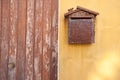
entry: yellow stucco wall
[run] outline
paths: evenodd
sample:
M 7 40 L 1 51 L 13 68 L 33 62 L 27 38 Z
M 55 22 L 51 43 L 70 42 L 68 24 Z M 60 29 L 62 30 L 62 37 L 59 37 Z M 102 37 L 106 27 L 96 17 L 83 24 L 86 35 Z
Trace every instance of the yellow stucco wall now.
M 119 77 L 120 71 L 120 0 L 60 0 L 60 18 L 59 37 L 59 80 L 120 80 L 120 75 Z M 76 8 L 77 5 L 96 11 L 100 13 L 101 14 L 97 16 L 95 30 L 95 42 L 94 44 L 86 45 L 69 45 L 68 42 L 68 28 L 67 23 L 64 19 L 64 13 L 66 13 L 68 9 L 72 7 Z

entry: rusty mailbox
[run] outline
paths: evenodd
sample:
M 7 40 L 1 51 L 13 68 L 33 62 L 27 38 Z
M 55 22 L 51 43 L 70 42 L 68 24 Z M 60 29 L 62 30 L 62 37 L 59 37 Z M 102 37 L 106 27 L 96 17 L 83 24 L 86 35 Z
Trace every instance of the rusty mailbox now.
M 69 9 L 68 8 L 68 12 L 64 14 L 66 15 L 64 15 L 66 19 L 67 17 L 69 21 L 68 22 L 68 27 L 69 25 L 68 32 L 68 39 L 70 44 L 75 43 L 75 44 L 78 43 L 83 44 L 87 44 L 94 43 L 94 37 L 95 33 L 94 29 L 95 25 L 95 17 L 100 13 L 95 12 L 91 10 L 89 10 L 85 8 L 78 6 L 77 7 L 74 11 L 73 8 Z

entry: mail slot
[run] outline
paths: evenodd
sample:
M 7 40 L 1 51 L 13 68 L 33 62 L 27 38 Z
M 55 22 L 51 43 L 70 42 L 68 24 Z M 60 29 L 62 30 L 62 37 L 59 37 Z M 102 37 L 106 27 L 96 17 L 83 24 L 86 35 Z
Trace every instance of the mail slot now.
M 94 30 L 95 24 L 95 18 L 97 14 L 98 16 L 98 13 L 84 8 L 78 6 L 75 11 L 74 9 L 73 11 L 73 8 L 68 10 L 68 13 L 65 14 L 65 18 L 68 18 L 68 39 L 70 44 L 77 43 L 83 44 L 87 44 L 94 43 L 95 42 L 94 38 L 95 34 L 95 28 Z

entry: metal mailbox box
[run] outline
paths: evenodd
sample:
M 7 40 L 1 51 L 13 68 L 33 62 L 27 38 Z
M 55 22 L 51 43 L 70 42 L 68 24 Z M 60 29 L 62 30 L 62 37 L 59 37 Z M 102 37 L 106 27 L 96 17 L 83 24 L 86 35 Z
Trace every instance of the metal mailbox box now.
M 95 18 L 97 14 L 98 16 L 98 13 L 87 9 L 85 8 L 81 8 L 83 7 L 78 6 L 74 11 L 73 8 L 69 9 L 67 13 L 65 13 L 65 18 L 68 18 L 68 27 L 69 25 L 68 30 L 68 37 L 69 43 L 74 43 L 87 44 L 94 43 L 94 37 L 95 33 L 94 29 L 95 25 Z

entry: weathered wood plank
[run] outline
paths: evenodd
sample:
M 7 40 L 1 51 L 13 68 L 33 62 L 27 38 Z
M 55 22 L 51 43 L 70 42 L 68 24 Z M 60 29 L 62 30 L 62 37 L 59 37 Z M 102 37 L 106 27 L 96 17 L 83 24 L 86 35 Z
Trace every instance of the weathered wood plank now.
M 58 8 L 59 4 L 58 6 L 58 0 L 52 0 L 52 50 L 51 63 L 51 76 L 50 74 L 51 80 L 57 80 L 57 74 L 58 76 L 57 72 L 58 60 Z
M 2 31 L 0 32 L 2 32 L 1 36 L 2 34 L 1 39 L 1 59 L 0 62 L 1 60 L 0 69 L 0 80 L 8 80 L 8 43 L 9 45 L 8 39 L 9 41 L 8 35 L 9 21 L 9 0 L 1 0 L 2 2 L 1 1 L 2 5 L 2 24 L 1 22 L 2 26 Z
M 10 22 L 9 35 L 9 55 L 8 70 L 8 80 L 16 80 L 16 61 L 17 47 L 17 24 L 18 14 L 17 16 L 18 11 L 17 13 L 18 7 L 18 2 L 17 1 L 19 0 L 10 0 L 10 16 L 9 14 L 10 18 Z M 14 65 L 13 66 L 13 67 L 10 66 Z
M 0 0 L 0 12 L 2 11 L 2 14 L 0 13 L 0 36 L 1 34 L 0 41 L 0 67 L 0 80 L 57 80 L 57 71 L 58 43 L 58 0 Z M 14 63 L 15 68 L 8 68 L 8 63 Z M 2 15 L 2 19 L 1 16 L 1 14 Z M 35 11 L 34 9 L 35 7 Z M 9 11 L 10 9 L 10 13 Z M 1 26 L 2 24 L 2 28 Z M 9 56 L 8 54 L 9 52 Z M 17 57 L 17 61 L 16 59 Z
M 16 75 L 16 79 L 19 80 L 25 80 L 25 55 L 26 57 L 25 53 L 25 49 L 26 47 L 25 46 L 26 42 L 25 44 L 26 40 L 26 25 L 27 13 L 26 9 L 27 11 L 26 7 L 27 8 L 26 2 L 28 1 L 25 0 L 18 0 L 18 4 L 19 2 L 18 7 L 18 48 L 17 59 L 16 63 L 17 61 L 16 66 L 16 73 L 17 71 Z
M 34 42 L 34 0 L 27 0 L 27 26 L 26 41 L 26 60 L 25 64 L 26 62 L 25 69 L 25 80 L 33 80 L 33 54 L 34 50 L 33 52 Z
M 0 61 L 1 59 L 1 26 L 2 28 L 1 23 L 1 17 L 2 19 L 1 12 L 1 0 L 0 1 Z M 0 62 L 1 64 L 1 60 Z
M 43 80 L 50 80 L 50 64 L 51 50 L 51 0 L 44 0 L 44 8 L 43 15 L 44 13 L 43 17 L 44 15 L 43 22 Z
M 43 58 L 42 53 L 42 48 L 43 50 L 42 45 L 42 32 L 43 24 L 42 26 L 43 21 L 42 23 L 43 13 L 42 15 L 43 11 L 43 1 L 45 0 L 36 0 L 36 1 L 35 5 L 36 3 L 35 8 L 35 42 L 34 46 L 35 44 L 34 49 L 34 80 L 43 80 L 42 77 L 42 62 L 43 61 L 42 58 L 43 60 L 42 56 Z

